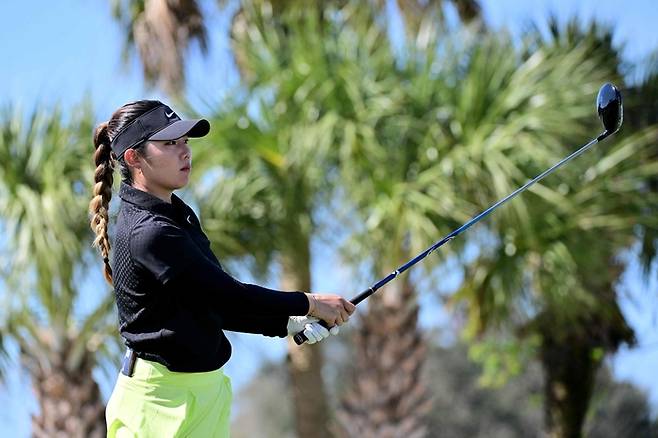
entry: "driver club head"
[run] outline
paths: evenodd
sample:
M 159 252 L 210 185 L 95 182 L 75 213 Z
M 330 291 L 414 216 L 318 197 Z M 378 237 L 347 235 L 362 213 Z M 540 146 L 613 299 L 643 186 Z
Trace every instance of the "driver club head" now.
M 597 111 L 605 129 L 605 131 L 599 139 L 600 140 L 618 131 L 622 125 L 623 117 L 623 109 L 621 93 L 619 91 L 612 83 L 605 83 L 599 90 L 597 98 Z

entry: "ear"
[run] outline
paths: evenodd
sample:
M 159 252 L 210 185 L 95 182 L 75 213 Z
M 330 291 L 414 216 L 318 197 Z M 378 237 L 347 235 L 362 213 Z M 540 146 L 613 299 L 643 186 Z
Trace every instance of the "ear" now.
M 133 149 L 127 149 L 124 153 L 124 159 L 127 165 L 131 167 L 140 168 L 141 164 L 140 157 L 138 153 Z

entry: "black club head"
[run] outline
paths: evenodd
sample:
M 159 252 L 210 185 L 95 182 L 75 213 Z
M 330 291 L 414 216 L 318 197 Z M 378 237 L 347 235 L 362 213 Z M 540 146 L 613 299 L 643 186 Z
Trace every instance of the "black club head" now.
M 605 83 L 599 90 L 597 98 L 597 111 L 605 129 L 604 137 L 610 135 L 618 131 L 621 126 L 623 119 L 623 108 L 621 95 L 618 89 L 611 83 Z

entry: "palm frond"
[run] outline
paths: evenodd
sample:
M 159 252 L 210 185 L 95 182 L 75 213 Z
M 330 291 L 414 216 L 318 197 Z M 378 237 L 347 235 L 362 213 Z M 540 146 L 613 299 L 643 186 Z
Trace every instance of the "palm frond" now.
M 124 60 L 128 60 L 131 52 L 136 51 L 139 56 L 147 83 L 161 86 L 165 92 L 174 97 L 181 96 L 185 83 L 184 67 L 187 52 L 192 42 L 197 42 L 204 54 L 207 49 L 207 32 L 202 11 L 196 0 L 112 0 L 112 13 L 125 30 Z

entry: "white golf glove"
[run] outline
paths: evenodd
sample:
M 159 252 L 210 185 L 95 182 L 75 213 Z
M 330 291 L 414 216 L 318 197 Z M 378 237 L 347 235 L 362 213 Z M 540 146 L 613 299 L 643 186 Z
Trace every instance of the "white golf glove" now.
M 290 316 L 287 326 L 288 335 L 293 336 L 302 331 L 308 340 L 307 343 L 312 344 L 319 342 L 331 335 L 335 335 L 339 333 L 339 327 L 336 325 L 329 330 L 322 326 L 317 318 L 305 316 Z

